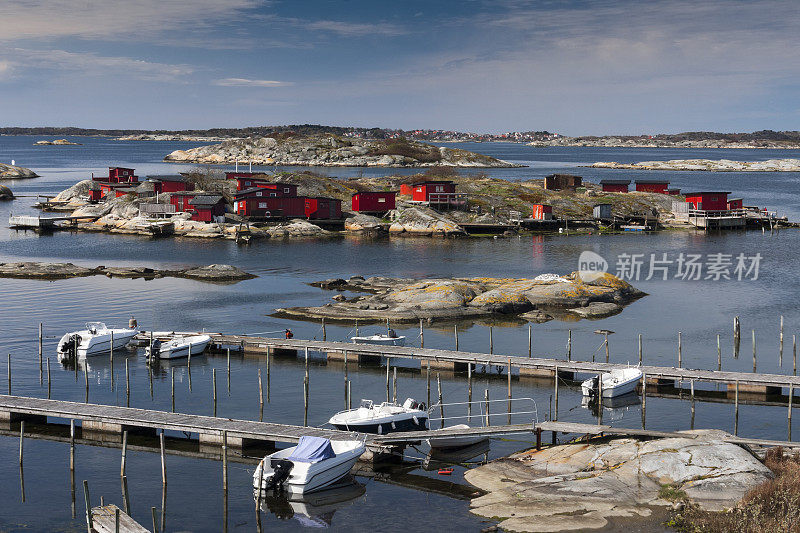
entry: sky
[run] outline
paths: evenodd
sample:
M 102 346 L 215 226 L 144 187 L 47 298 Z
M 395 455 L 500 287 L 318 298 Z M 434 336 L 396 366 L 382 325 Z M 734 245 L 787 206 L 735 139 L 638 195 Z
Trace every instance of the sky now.
M 72 126 L 98 128 L 179 129 L 313 123 L 328 125 L 493 132 L 543 130 L 570 135 L 635 134 L 708 131 L 800 130 L 800 4 L 797 0 L 585 1 L 461 0 L 457 1 L 309 0 L 0 0 L 0 126 Z

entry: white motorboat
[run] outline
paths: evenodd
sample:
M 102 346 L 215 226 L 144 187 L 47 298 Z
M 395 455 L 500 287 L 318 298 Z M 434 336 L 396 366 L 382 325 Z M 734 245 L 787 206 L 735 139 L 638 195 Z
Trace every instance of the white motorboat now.
M 365 442 L 361 440 L 330 440 L 322 437 L 302 436 L 297 445 L 266 456 L 259 464 L 254 474 L 253 483 L 255 489 L 269 490 L 282 489 L 292 493 L 308 493 L 331 485 L 350 473 L 352 467 L 365 450 Z
M 431 448 L 443 449 L 460 448 L 470 446 L 488 440 L 488 437 L 484 435 L 462 435 L 460 436 L 446 436 L 429 438 L 427 441 Z M 466 424 L 459 424 L 443 428 L 445 430 L 467 430 L 471 428 Z
M 406 337 L 396 335 L 392 330 L 387 334 L 378 334 L 367 336 L 357 336 L 351 337 L 352 342 L 356 344 L 370 344 L 392 346 L 405 346 Z
M 137 329 L 117 328 L 110 328 L 101 322 L 91 322 L 86 324 L 86 329 L 65 334 L 59 341 L 57 351 L 61 362 L 74 356 L 83 357 L 110 353 L 112 336 L 113 334 L 113 350 L 121 349 L 128 345 L 138 333 Z
M 392 402 L 385 402 L 375 406 L 371 400 L 362 399 L 359 408 L 338 412 L 328 422 L 338 429 L 343 430 L 382 434 L 400 431 L 414 431 L 427 429 L 428 415 L 424 403 L 418 403 L 409 397 L 402 406 Z
M 146 347 L 145 352 L 148 359 L 156 358 L 163 359 L 171 359 L 188 357 L 191 349 L 191 355 L 198 355 L 204 352 L 211 340 L 210 335 L 190 335 L 186 336 L 178 336 L 164 342 L 155 340 L 151 346 Z
M 638 368 L 632 367 L 617 369 L 602 374 L 602 398 L 611 398 L 619 396 L 635 391 L 642 377 L 642 372 Z M 596 396 L 600 384 L 597 376 L 584 381 L 582 384 L 582 392 L 584 396 Z

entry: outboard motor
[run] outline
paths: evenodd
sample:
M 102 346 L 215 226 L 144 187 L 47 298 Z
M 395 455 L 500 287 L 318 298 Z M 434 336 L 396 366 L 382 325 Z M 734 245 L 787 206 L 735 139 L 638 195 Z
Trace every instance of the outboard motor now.
M 58 346 L 58 352 L 64 354 L 67 358 L 71 359 L 77 357 L 77 349 L 80 344 L 82 339 L 81 339 L 80 335 L 74 334 L 69 336 Z
M 281 489 L 283 484 L 289 476 L 293 467 L 293 462 L 285 459 L 272 459 L 270 465 L 274 472 L 274 474 L 267 480 L 265 488 L 267 490 Z
M 600 379 L 599 376 L 596 376 L 592 378 L 592 385 L 589 392 L 589 396 L 590 398 L 594 398 L 596 399 L 598 395 L 600 383 L 599 382 Z

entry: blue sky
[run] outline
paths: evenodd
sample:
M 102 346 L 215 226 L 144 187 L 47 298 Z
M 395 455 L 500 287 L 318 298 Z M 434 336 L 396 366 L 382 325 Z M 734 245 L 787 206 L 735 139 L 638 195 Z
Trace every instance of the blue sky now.
M 67 125 L 103 128 L 177 129 L 299 123 L 477 131 L 548 130 L 568 134 L 630 134 L 687 131 L 799 130 L 800 37 L 800 4 L 797 0 L 707 1 L 439 1 L 117 0 L 1 0 L 0 7 L 0 121 L 3 126 Z

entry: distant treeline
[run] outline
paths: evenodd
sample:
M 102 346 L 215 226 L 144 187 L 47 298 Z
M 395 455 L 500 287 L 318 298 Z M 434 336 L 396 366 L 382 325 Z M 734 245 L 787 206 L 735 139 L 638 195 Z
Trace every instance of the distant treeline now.
M 602 136 L 588 136 L 576 137 L 576 139 L 583 140 L 594 140 L 612 137 L 625 140 L 632 140 L 651 139 L 676 142 L 683 141 L 693 141 L 714 140 L 734 142 L 743 142 L 764 140 L 773 141 L 780 141 L 795 142 L 800 141 L 800 131 L 784 131 L 762 130 L 749 133 L 729 133 L 707 132 L 686 132 L 674 134 L 659 134 L 651 136 L 647 135 L 631 136 L 616 135 Z
M 300 134 L 307 134 L 330 133 L 341 135 L 351 132 L 364 132 L 364 134 L 374 134 L 376 138 L 384 132 L 391 131 L 378 128 L 363 128 L 341 127 L 306 124 L 301 125 L 263 126 L 240 128 L 224 128 L 172 130 L 116 129 L 100 129 L 69 127 L 0 127 L 0 135 L 25 135 L 96 136 L 123 136 L 145 134 L 151 134 L 224 137 L 260 136 L 278 133 L 293 132 Z

